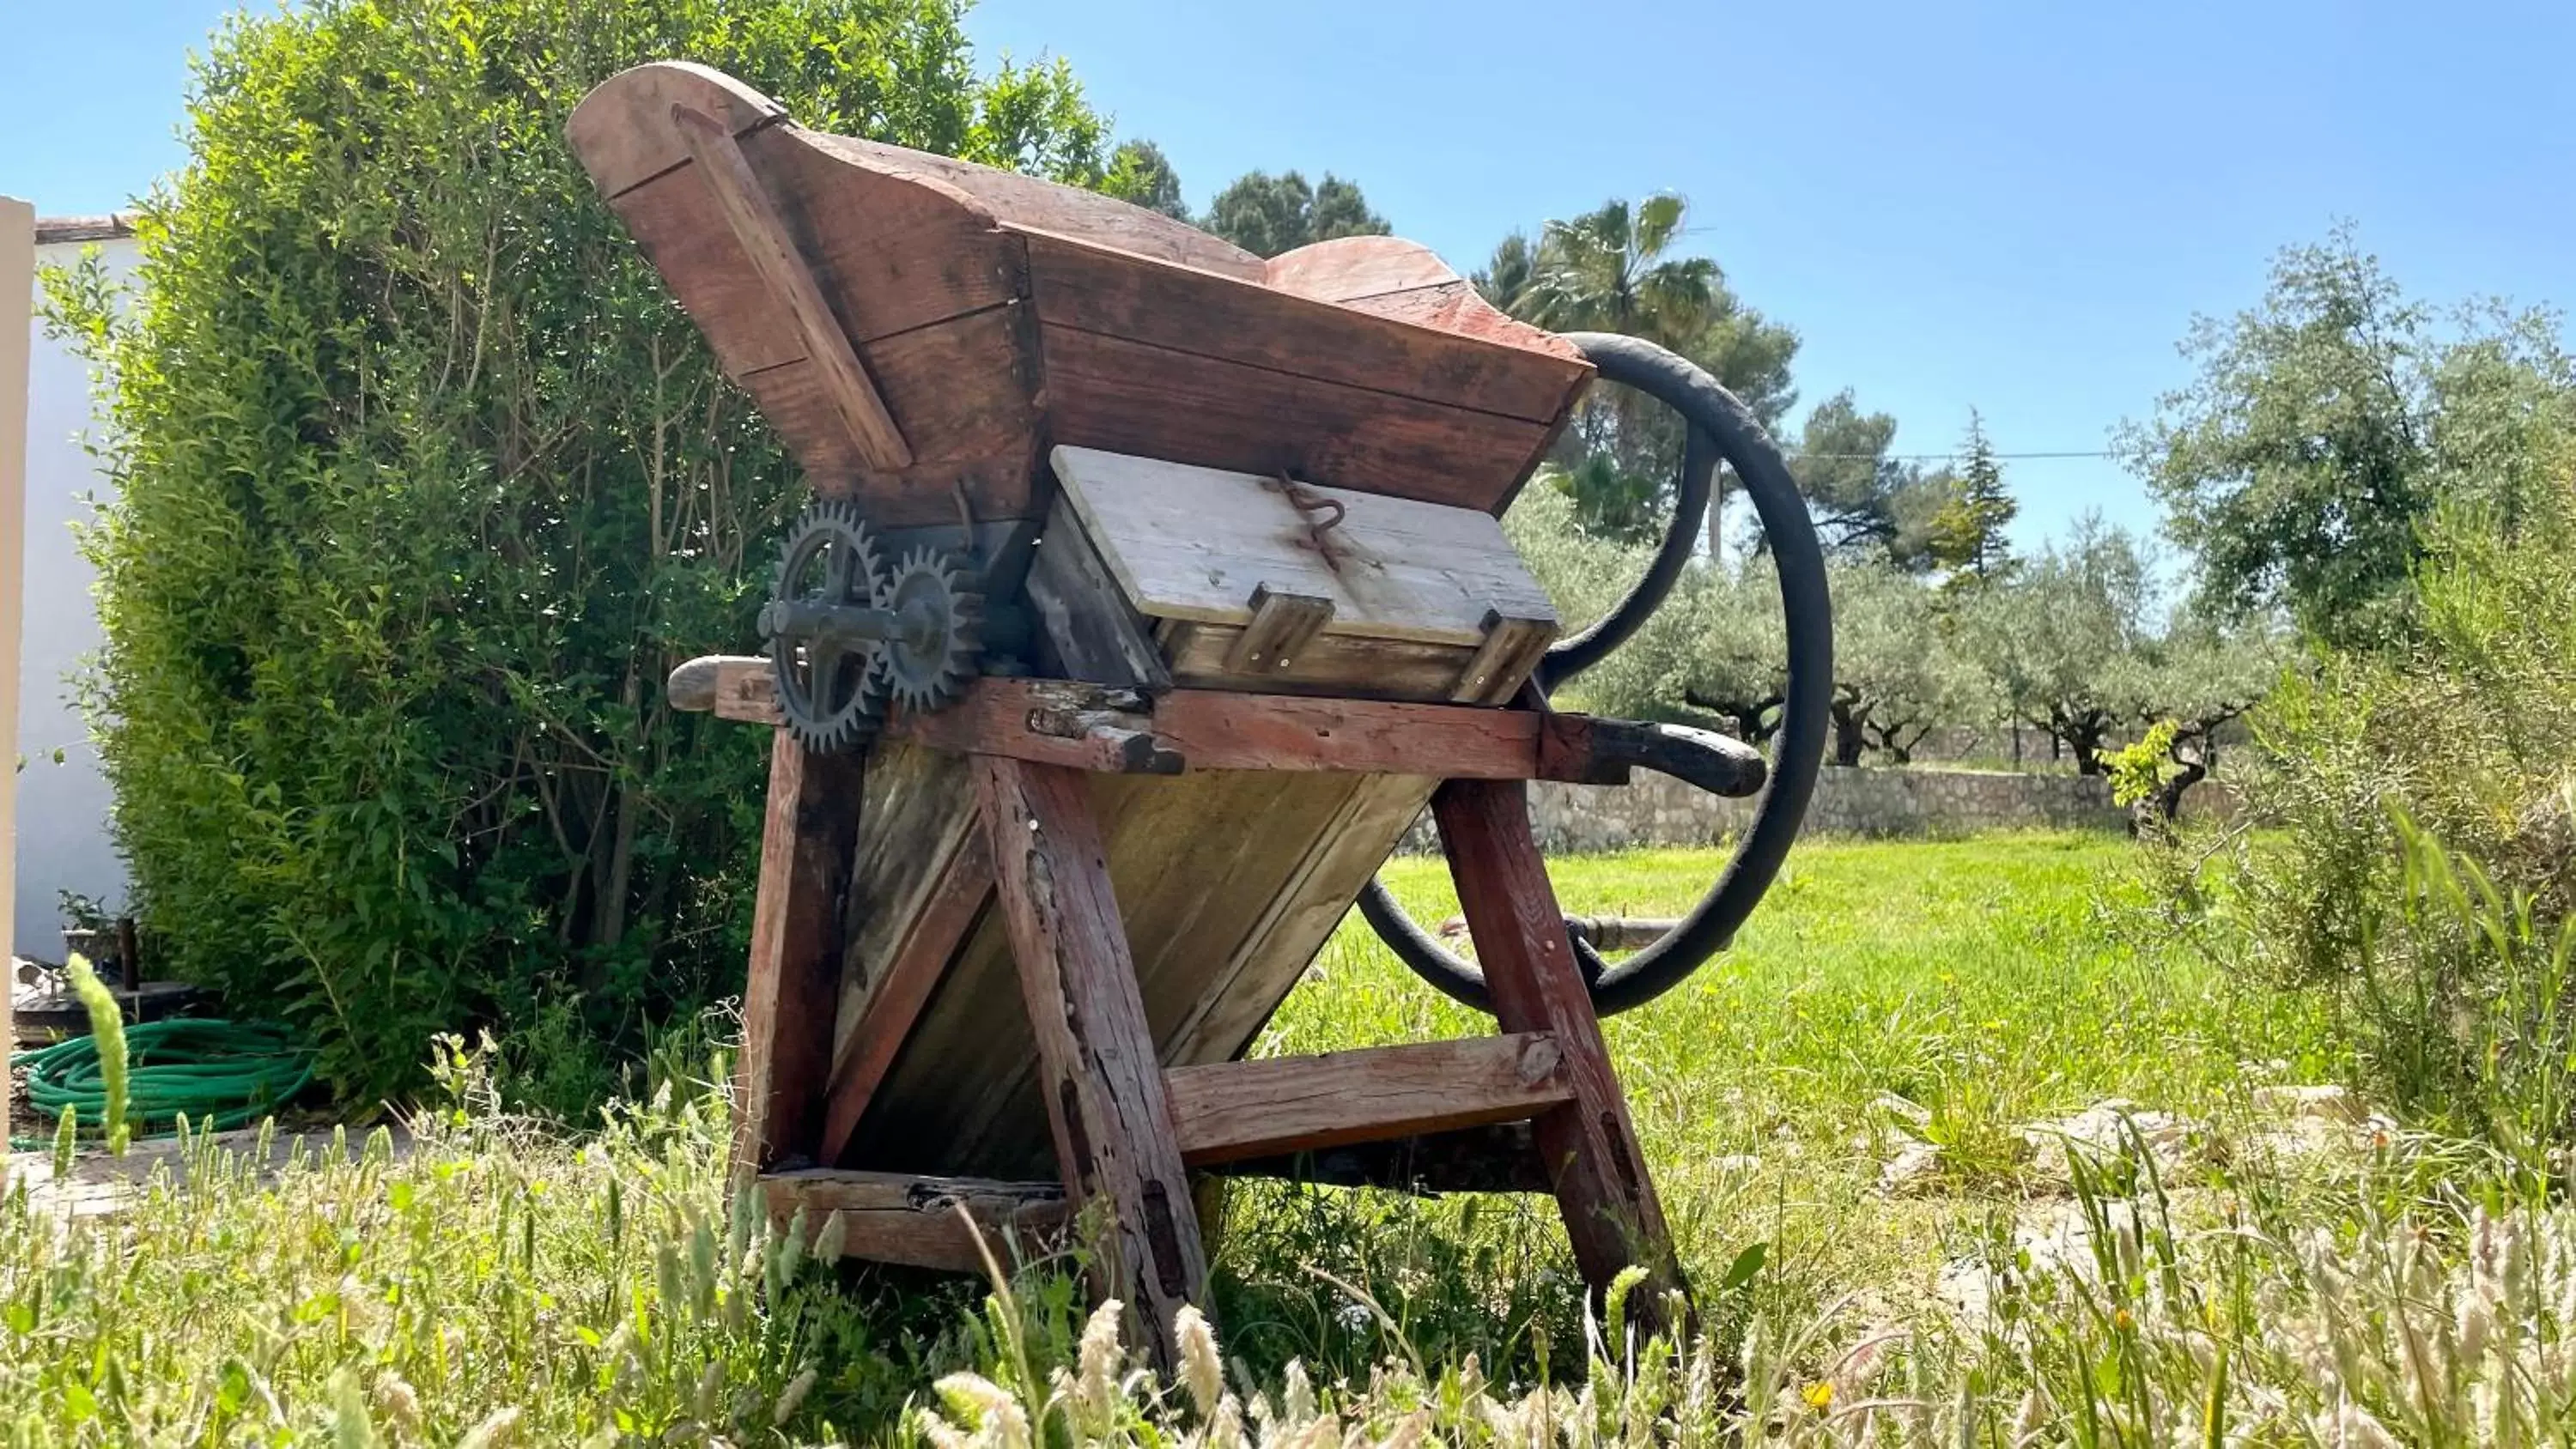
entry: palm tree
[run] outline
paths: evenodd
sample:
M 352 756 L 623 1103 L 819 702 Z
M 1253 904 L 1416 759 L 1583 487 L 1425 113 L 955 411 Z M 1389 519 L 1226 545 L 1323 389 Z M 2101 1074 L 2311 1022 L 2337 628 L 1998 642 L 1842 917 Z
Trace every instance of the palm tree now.
M 1658 193 L 1634 205 L 1619 199 L 1571 220 L 1549 222 L 1542 233 L 1530 279 L 1522 294 L 1525 319 L 1557 331 L 1591 329 L 1630 333 L 1678 350 L 1699 336 L 1724 285 L 1716 262 L 1704 257 L 1666 257 L 1666 253 L 1682 232 L 1688 203 L 1675 193 Z
M 1722 274 L 1712 259 L 1667 255 L 1682 232 L 1688 205 L 1678 194 L 1659 193 L 1634 204 L 1613 199 L 1590 213 L 1546 224 L 1531 255 L 1507 258 L 1499 249 L 1492 272 L 1500 282 L 1516 261 L 1527 269 L 1506 305 L 1522 319 L 1557 331 L 1598 330 L 1635 335 L 1689 355 L 1706 336 L 1725 292 Z M 1593 526 L 1629 536 L 1651 535 L 1656 502 L 1666 496 L 1665 478 L 1677 464 L 1682 431 L 1672 420 L 1624 390 L 1587 407 L 1569 437 L 1565 487 L 1576 494 L 1580 513 Z

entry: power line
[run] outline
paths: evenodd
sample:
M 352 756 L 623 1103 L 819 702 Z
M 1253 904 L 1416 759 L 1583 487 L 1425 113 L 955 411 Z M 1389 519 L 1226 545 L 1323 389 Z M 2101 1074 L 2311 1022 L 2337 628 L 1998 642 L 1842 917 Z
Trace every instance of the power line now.
M 1957 460 L 1968 455 L 1960 451 L 1932 453 L 1892 454 L 1867 454 L 1812 452 L 1798 452 L 1793 450 L 1790 455 L 1794 458 L 1829 460 L 1920 462 Z M 2119 456 L 2113 450 L 2043 450 L 2015 452 L 1995 452 L 1987 455 L 1997 460 L 2060 459 L 2094 459 Z

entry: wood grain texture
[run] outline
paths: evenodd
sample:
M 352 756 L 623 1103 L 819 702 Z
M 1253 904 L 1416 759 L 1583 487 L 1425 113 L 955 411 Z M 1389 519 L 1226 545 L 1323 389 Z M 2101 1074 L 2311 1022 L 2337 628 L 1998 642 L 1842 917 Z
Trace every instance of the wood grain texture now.
M 1532 411 L 1521 416 L 1560 417 L 1589 381 L 1593 371 L 1571 342 L 1500 312 L 1425 245 L 1393 236 L 1353 236 L 1312 244 L 1270 259 L 1262 279 L 1270 287 L 1384 317 L 1488 341 L 1552 358 L 1570 366 L 1556 374 L 1565 384 L 1551 411 Z
M 1553 614 L 1543 617 L 1512 617 L 1497 609 L 1485 616 L 1485 637 L 1462 666 L 1449 698 L 1459 703 L 1499 703 L 1509 699 L 1538 667 L 1560 630 Z
M 744 376 L 742 384 L 797 457 L 818 495 L 857 500 L 874 528 L 889 529 L 957 523 L 957 489 L 964 489 L 975 518 L 983 524 L 1035 514 L 1034 462 L 1041 419 L 1034 396 L 1037 363 L 1023 308 L 1005 304 L 863 343 L 857 350 L 905 432 L 916 458 L 911 467 L 892 474 L 874 470 L 847 440 L 816 370 L 804 361 Z
M 1259 278 L 1243 279 L 1141 268 L 1115 249 L 1069 238 L 1032 235 L 1027 239 L 1032 297 L 1043 318 L 1061 326 L 1503 417 L 1545 423 L 1564 412 L 1592 372 L 1567 343 L 1519 323 L 1483 328 L 1462 313 L 1453 326 L 1385 316 L 1269 282 L 1275 262 Z M 1448 285 L 1466 287 L 1443 266 Z
M 875 472 L 890 472 L 909 467 L 913 452 L 827 301 L 812 271 L 728 126 L 684 103 L 674 103 L 670 117 L 692 159 L 695 173 L 716 201 L 716 209 L 768 290 L 784 303 L 810 370 L 865 465 Z
M 1532 1129 L 1543 1161 L 1548 1168 L 1580 1269 L 1597 1294 L 1632 1262 L 1647 1269 L 1646 1292 L 1637 1299 L 1650 1322 L 1660 1315 L 1664 1293 L 1682 1288 L 1665 1220 L 1581 974 L 1574 963 L 1563 918 L 1534 842 L 1521 787 L 1504 783 L 1452 781 L 1435 793 L 1432 806 L 1499 1025 L 1507 1032 L 1546 1032 L 1560 1045 L 1573 1101 L 1537 1116 Z
M 832 1215 L 842 1218 L 844 1256 L 882 1263 L 983 1276 L 987 1272 L 975 1235 L 1005 1270 L 1058 1248 L 1068 1227 L 1067 1198 L 1058 1184 L 819 1169 L 764 1174 L 758 1181 L 772 1222 L 784 1230 L 802 1216 L 809 1241 L 819 1237 Z
M 1048 647 L 1040 659 L 1064 678 L 1157 692 L 1170 689 L 1173 682 L 1146 620 L 1135 611 L 1084 534 L 1078 519 L 1059 495 L 1052 506 L 1028 576 L 1028 597 Z
M 971 829 L 936 877 L 927 899 L 907 920 L 892 957 L 868 993 L 858 1021 L 836 1054 L 815 1159 L 825 1165 L 839 1162 L 858 1123 L 958 951 L 971 934 L 993 894 L 994 876 L 986 835 Z
M 1018 231 L 1059 234 L 1174 266 L 1257 281 L 1267 266 L 1260 258 L 1185 223 L 1102 194 L 953 158 L 857 138 L 808 133 L 820 149 L 858 169 L 902 177 L 934 180 L 970 197 L 1000 223 Z
M 1497 513 L 1540 460 L 1550 427 L 1061 326 L 1039 319 L 1053 439 L 1059 443 L 1270 476 L 1280 472 L 1325 486 L 1371 489 L 1385 494 Z
M 771 661 L 763 656 L 735 656 L 712 655 L 693 658 L 672 669 L 666 681 L 666 699 L 673 709 L 684 712 L 717 713 L 721 699 L 741 696 L 746 679 L 770 674 Z M 774 679 L 770 689 L 763 691 L 771 701 L 766 708 L 774 714 Z
M 1264 680 L 1290 671 L 1309 643 L 1331 623 L 1336 609 L 1332 598 L 1277 591 L 1266 582 L 1255 587 L 1249 602 L 1249 619 L 1230 646 L 1225 662 L 1229 673 L 1250 680 Z
M 877 991 L 884 985 L 912 927 L 942 890 L 952 863 L 961 857 L 975 832 L 974 783 L 964 758 L 881 739 L 868 751 L 862 817 L 869 823 L 857 842 L 848 894 L 834 1031 L 834 1061 L 849 1060 L 860 1024 Z
M 765 95 L 721 71 L 691 62 L 665 60 L 629 68 L 594 87 L 575 108 L 566 122 L 566 137 L 601 195 L 614 201 L 645 181 L 688 162 L 689 151 L 669 120 L 673 105 L 683 105 L 716 119 L 729 135 L 738 136 L 786 120 L 785 109 Z
M 1205 1296 L 1206 1262 L 1163 1076 L 1084 776 L 1061 769 L 990 758 L 977 760 L 978 797 L 993 854 L 1000 902 L 1041 1064 L 1041 1091 L 1064 1180 L 1076 1206 L 1100 1199 L 1114 1215 L 1117 1252 L 1103 1291 L 1121 1295 L 1137 1309 L 1156 1359 L 1168 1369 L 1179 1361 L 1171 1317 L 1183 1303 Z
M 746 1175 L 811 1157 L 817 1138 L 832 1055 L 831 1023 L 843 932 L 843 911 L 860 816 L 862 772 L 858 758 L 809 755 L 782 732 L 774 738 L 738 1067 L 735 1170 Z
M 1149 727 L 1194 770 L 1321 770 L 1502 779 L 1526 779 L 1535 771 L 1540 717 L 1531 712 L 1408 702 L 1291 697 L 1207 690 L 1176 690 L 1155 702 Z
M 1572 1098 L 1557 1045 L 1544 1034 L 1521 1034 L 1359 1049 L 1313 1056 L 1219 1063 L 1173 1069 L 1166 1076 L 1181 1151 L 1191 1166 L 1319 1150 L 1354 1142 L 1381 1140 L 1526 1118 Z
M 1554 621 L 1551 604 L 1494 519 L 1478 511 L 1369 492 L 1373 479 L 1342 489 L 1300 485 L 1298 497 L 1342 512 L 1327 528 L 1315 524 L 1331 514 L 1296 506 L 1277 478 L 1059 445 L 1049 459 L 1086 537 L 1132 605 L 1147 617 L 1243 625 L 1252 621 L 1255 591 L 1323 600 L 1332 612 L 1320 627 L 1324 634 L 1449 644 L 1471 652 L 1484 642 L 1490 615 Z

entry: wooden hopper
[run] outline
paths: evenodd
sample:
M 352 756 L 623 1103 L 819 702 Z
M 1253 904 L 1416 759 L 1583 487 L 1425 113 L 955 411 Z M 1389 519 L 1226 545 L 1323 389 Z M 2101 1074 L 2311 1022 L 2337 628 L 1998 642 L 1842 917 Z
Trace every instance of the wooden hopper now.
M 1205 1267 L 1187 1174 L 1206 1169 L 1556 1189 L 1587 1275 L 1601 1283 L 1634 1258 L 1674 1281 L 1659 1211 L 1528 830 L 1519 780 L 1626 778 L 1589 719 L 1513 706 L 1558 624 L 1494 522 L 1562 427 L 1593 371 L 1572 344 L 1501 315 L 1420 245 L 1378 236 L 1323 243 L 1266 262 L 1175 221 L 1090 193 L 902 148 L 805 131 L 750 88 L 701 66 L 656 63 L 605 82 L 574 112 L 569 135 L 596 183 L 824 497 L 849 500 L 894 550 L 930 542 L 969 557 L 987 598 L 1023 626 L 951 708 L 893 715 L 864 755 L 812 754 L 778 733 L 745 1017 L 738 1158 L 781 1214 L 842 1212 L 851 1252 L 902 1263 L 973 1269 L 960 1205 L 998 1232 L 1051 1230 L 1070 1200 L 1108 1199 L 1120 1241 L 1112 1281 L 1167 1349 L 1171 1308 L 1200 1292 Z M 1505 1034 L 1292 1060 L 1237 1062 L 1442 780 L 1437 809 Z M 674 674 L 674 701 L 752 722 L 780 720 L 767 660 L 715 658 Z

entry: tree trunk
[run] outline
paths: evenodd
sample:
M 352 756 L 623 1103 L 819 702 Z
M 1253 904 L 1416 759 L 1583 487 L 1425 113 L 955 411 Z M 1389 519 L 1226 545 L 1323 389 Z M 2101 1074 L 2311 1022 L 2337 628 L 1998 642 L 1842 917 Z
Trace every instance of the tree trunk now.
M 1856 710 L 1846 701 L 1837 698 L 1831 709 L 1833 728 L 1833 764 L 1844 767 L 1855 767 L 1859 765 L 1866 746 L 1865 728 L 1867 716 L 1865 710 Z

